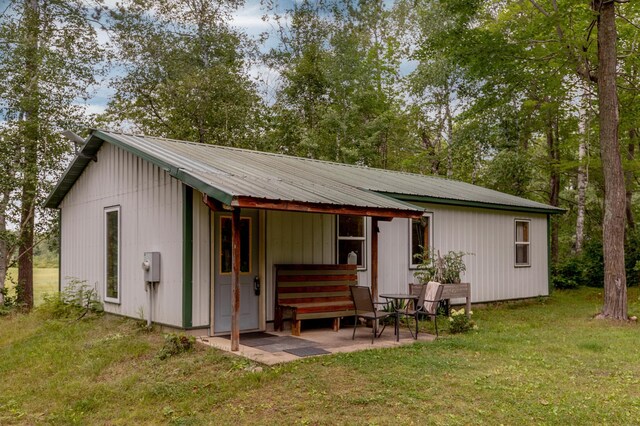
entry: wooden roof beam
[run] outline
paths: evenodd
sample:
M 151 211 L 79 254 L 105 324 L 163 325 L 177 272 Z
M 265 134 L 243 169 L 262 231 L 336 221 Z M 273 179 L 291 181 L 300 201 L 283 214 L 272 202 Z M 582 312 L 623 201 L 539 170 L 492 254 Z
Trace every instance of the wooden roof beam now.
M 417 210 L 403 210 L 388 208 L 360 207 L 350 206 L 342 206 L 330 204 L 301 202 L 280 200 L 271 200 L 248 197 L 234 197 L 232 204 L 233 207 L 262 209 L 270 210 L 291 211 L 311 213 L 351 215 L 378 217 L 381 220 L 396 218 L 421 218 L 424 212 Z

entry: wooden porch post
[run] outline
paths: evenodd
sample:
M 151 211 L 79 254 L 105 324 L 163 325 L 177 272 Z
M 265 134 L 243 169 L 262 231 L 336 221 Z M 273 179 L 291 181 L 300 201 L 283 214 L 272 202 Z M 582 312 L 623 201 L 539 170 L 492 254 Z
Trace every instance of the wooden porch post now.
M 238 317 L 240 309 L 240 258 L 241 254 L 240 247 L 240 208 L 235 208 L 232 212 L 232 282 L 231 301 L 232 305 L 231 310 L 231 351 L 239 351 L 239 321 Z
M 378 301 L 378 235 L 379 231 L 378 226 L 378 217 L 372 217 L 372 225 L 371 248 L 371 288 L 372 294 L 374 301 Z

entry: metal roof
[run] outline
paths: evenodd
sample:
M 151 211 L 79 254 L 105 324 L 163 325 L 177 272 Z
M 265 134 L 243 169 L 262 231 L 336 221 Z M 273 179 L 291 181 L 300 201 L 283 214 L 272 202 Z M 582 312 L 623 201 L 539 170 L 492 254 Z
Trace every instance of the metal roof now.
M 56 208 L 102 145 L 103 141 L 114 144 L 159 166 L 181 181 L 226 204 L 232 205 L 236 197 L 247 197 L 276 201 L 286 201 L 361 208 L 388 209 L 407 211 L 418 211 L 422 209 L 407 202 L 418 201 L 546 213 L 559 213 L 564 210 L 540 203 L 465 183 L 436 177 L 371 168 L 248 150 L 144 136 L 139 136 L 94 130 L 81 151 L 45 203 L 47 207 Z

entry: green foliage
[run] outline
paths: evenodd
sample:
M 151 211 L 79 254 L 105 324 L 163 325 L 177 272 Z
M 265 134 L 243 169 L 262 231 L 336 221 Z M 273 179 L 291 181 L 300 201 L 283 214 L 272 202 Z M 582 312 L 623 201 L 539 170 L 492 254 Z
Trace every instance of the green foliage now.
M 86 281 L 82 281 L 77 279 L 71 279 L 66 284 L 61 292 L 45 295 L 43 303 L 37 308 L 37 312 L 41 317 L 49 319 L 80 319 L 85 317 L 89 314 L 96 315 L 103 313 L 103 306 L 95 289 L 87 285 Z
M 465 310 L 465 308 L 458 309 L 460 310 L 451 309 L 449 320 L 449 332 L 452 334 L 456 334 L 465 333 L 471 330 L 477 330 L 478 328 L 475 322 L 467 317 Z M 470 316 L 474 312 L 470 311 Z
M 238 147 L 262 148 L 259 142 L 261 135 L 262 105 L 254 83 L 247 74 L 248 59 L 254 54 L 252 42 L 228 23 L 229 18 L 240 2 L 220 0 L 195 3 L 185 0 L 164 0 L 155 2 L 132 0 L 119 5 L 110 12 L 117 57 L 124 73 L 116 78 L 114 84 L 116 93 L 109 103 L 107 114 L 102 118 L 109 126 L 120 127 L 124 121 L 133 124 L 140 132 L 178 139 Z
M 425 284 L 430 281 L 434 281 L 442 283 L 459 283 L 462 275 L 466 272 L 466 265 L 463 260 L 463 256 L 472 254 L 463 252 L 450 251 L 441 257 L 438 249 L 431 252 L 426 251 L 422 254 L 416 254 L 415 256 L 419 263 L 417 266 L 417 270 L 414 274 L 418 281 Z
M 571 257 L 552 267 L 552 277 L 551 275 L 552 285 L 557 289 L 574 289 L 585 283 L 583 266 L 577 257 Z
M 158 352 L 157 359 L 164 360 L 173 356 L 192 351 L 194 349 L 195 341 L 195 337 L 176 333 L 171 333 L 164 336 L 165 340 L 162 349 Z
M 8 294 L 10 290 L 6 287 L 2 287 L 4 288 L 0 288 L 0 293 L 3 297 L 3 302 L 0 306 L 0 317 L 9 315 L 16 307 L 16 301 L 15 297 Z

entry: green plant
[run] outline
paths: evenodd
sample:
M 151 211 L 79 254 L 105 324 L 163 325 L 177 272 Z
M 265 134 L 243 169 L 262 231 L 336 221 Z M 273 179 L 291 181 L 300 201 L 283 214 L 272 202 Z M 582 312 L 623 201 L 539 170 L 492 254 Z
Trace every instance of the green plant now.
M 559 263 L 552 268 L 552 276 L 551 278 L 554 288 L 559 289 L 574 289 L 583 284 L 584 278 L 584 274 L 580 264 L 580 260 L 576 257 L 567 258 L 564 262 Z
M 8 315 L 13 311 L 16 306 L 16 298 L 8 295 L 8 288 L 4 288 L 0 289 L 0 292 L 3 296 L 3 302 L 0 306 L 0 317 Z
M 37 308 L 37 312 L 43 317 L 56 319 L 65 318 L 73 318 L 80 319 L 84 317 L 88 314 L 101 314 L 103 311 L 103 306 L 98 297 L 97 291 L 93 288 L 87 285 L 85 281 L 71 278 L 60 293 L 56 293 L 44 295 L 43 300 L 43 304 Z
M 449 332 L 452 334 L 457 334 L 466 332 L 472 329 L 477 329 L 478 327 L 474 321 L 467 317 L 464 307 L 458 310 L 452 309 L 449 318 Z M 469 313 L 471 315 L 474 313 L 471 310 Z
M 450 251 L 443 256 L 440 255 L 440 251 L 433 252 L 425 251 L 421 254 L 416 254 L 415 258 L 420 262 L 414 275 L 421 283 L 426 283 L 430 281 L 435 281 L 443 283 L 460 283 L 461 277 L 466 271 L 466 264 L 464 263 L 463 256 L 472 254 L 464 252 Z
M 165 340 L 164 345 L 157 355 L 157 359 L 164 360 L 172 356 L 187 352 L 193 350 L 195 345 L 195 337 L 183 334 L 171 333 L 164 336 Z

